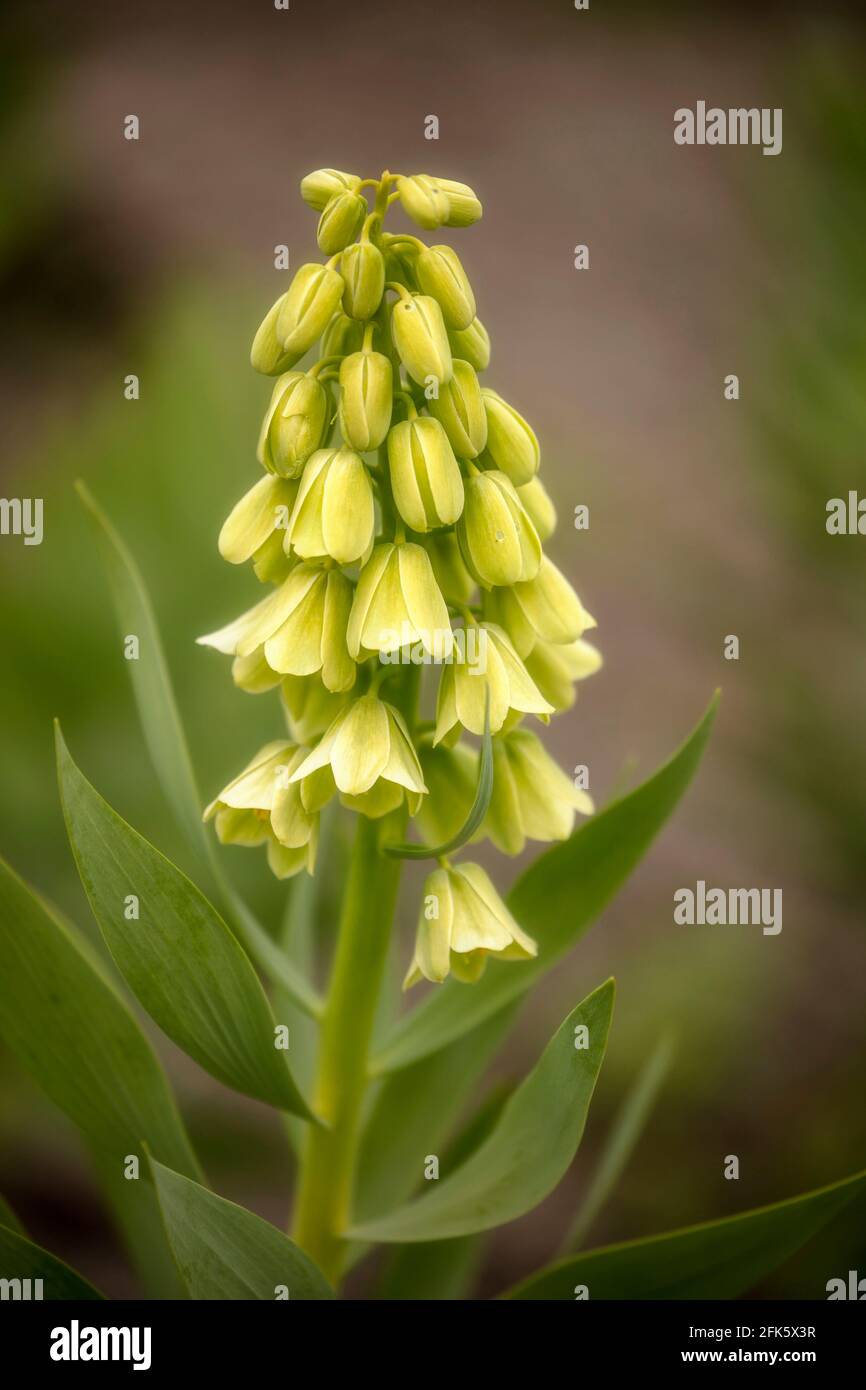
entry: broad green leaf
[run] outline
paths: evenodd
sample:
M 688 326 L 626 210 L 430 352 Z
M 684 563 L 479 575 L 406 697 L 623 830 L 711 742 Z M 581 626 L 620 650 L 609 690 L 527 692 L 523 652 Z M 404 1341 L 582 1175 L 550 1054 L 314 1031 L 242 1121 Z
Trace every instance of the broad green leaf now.
M 661 1086 L 669 1070 L 673 1055 L 672 1039 L 669 1035 L 662 1038 L 641 1069 L 625 1098 L 602 1148 L 596 1167 L 572 1226 L 563 1244 L 563 1250 L 577 1249 L 602 1209 L 623 1172 L 644 1128 Z
M 274 1018 L 261 985 L 242 947 L 208 901 L 185 875 L 115 813 L 84 777 L 72 759 L 58 727 L 57 734 L 58 775 L 65 820 L 79 874 L 112 957 L 136 997 L 168 1036 L 220 1081 L 248 1095 L 297 1114 L 309 1116 L 309 1110 L 291 1076 L 284 1051 L 277 1049 Z M 127 918 L 130 897 L 137 899 L 137 917 Z
M 747 1292 L 792 1255 L 855 1198 L 866 1192 L 866 1170 L 845 1180 L 782 1202 L 718 1221 L 701 1224 L 667 1234 L 589 1251 L 556 1263 L 526 1279 L 503 1296 L 510 1298 L 540 1300 L 575 1299 L 575 1286 L 586 1285 L 590 1300 L 612 1299 L 674 1300 L 683 1299 L 731 1299 Z M 824 1296 L 823 1277 L 820 1296 Z
M 114 1226 L 120 1243 L 138 1279 L 145 1298 L 156 1300 L 182 1300 L 188 1296 L 182 1284 L 166 1236 L 153 1184 L 145 1180 L 130 1181 L 125 1177 L 121 1165 L 112 1158 L 92 1149 L 91 1158 L 99 1190 Z
M 357 1225 L 348 1232 L 348 1238 L 396 1243 L 447 1239 L 490 1228 L 513 1220 L 534 1208 L 553 1190 L 571 1163 L 583 1133 L 587 1112 L 605 1051 L 614 1000 L 614 982 L 609 979 L 571 1012 L 550 1042 L 536 1066 L 505 1104 L 498 1123 L 488 1138 L 453 1174 L 441 1177 L 426 1194 L 382 1218 Z
M 111 595 L 123 634 L 134 634 L 138 637 L 140 659 L 129 663 L 133 691 L 147 745 L 155 770 L 173 811 L 192 845 L 207 859 L 209 844 L 201 813 L 201 805 L 191 762 L 153 609 L 139 570 L 120 536 L 83 483 L 78 481 L 75 488 L 89 515 L 108 576 Z
M 133 633 L 139 638 L 140 660 L 127 663 L 143 732 L 157 776 L 176 817 L 211 878 L 247 950 L 262 970 L 295 997 L 300 1006 L 316 1018 L 321 1012 L 321 1001 L 301 974 L 297 972 L 228 881 L 217 856 L 213 839 L 202 823 L 202 804 L 153 609 L 140 571 L 117 531 L 81 481 L 75 486 L 93 524 L 108 575 L 111 593 L 122 635 Z
M 21 1297 L 15 1281 L 42 1280 L 41 1298 L 45 1300 L 66 1300 L 87 1301 L 102 1300 L 103 1296 L 84 1278 L 63 1262 L 22 1235 L 6 1227 L 0 1226 L 0 1280 L 12 1282 L 8 1293 L 4 1282 L 2 1297 Z M 32 1283 L 28 1297 L 33 1298 Z
M 439 1152 L 463 1106 L 515 1020 L 516 1006 L 511 1005 L 456 1042 L 383 1079 L 364 1131 L 357 1172 L 354 1212 L 355 1221 L 367 1221 L 390 1209 L 423 1184 L 425 1156 Z
M 88 946 L 0 860 L 0 1036 L 45 1092 L 85 1134 L 92 1144 L 121 1164 L 125 1154 L 138 1152 L 143 1139 L 154 1153 L 188 1175 L 198 1175 L 198 1167 L 160 1064 L 131 1012 L 101 970 Z
M 518 880 L 508 896 L 508 906 L 522 927 L 539 942 L 538 957 L 518 964 L 491 961 L 482 979 L 470 989 L 450 979 L 397 1024 L 390 1038 L 372 1059 L 372 1072 L 381 1073 L 403 1067 L 462 1035 L 526 991 L 566 954 L 618 891 L 673 811 L 692 778 L 708 740 L 719 697 L 715 696 L 702 720 L 681 749 L 648 781 L 589 820 L 567 841 L 542 854 Z
M 321 1271 L 305 1253 L 270 1223 L 154 1161 L 151 1166 L 167 1234 L 181 1277 L 192 1299 L 197 1300 L 325 1300 L 334 1296 Z
M 475 796 L 464 824 L 449 840 L 435 847 L 407 842 L 383 845 L 383 852 L 392 856 L 410 859 L 438 859 L 455 852 L 469 842 L 484 820 L 488 810 L 492 794 L 494 778 L 493 745 L 490 729 L 489 713 L 490 694 L 488 687 L 485 696 L 485 715 L 479 762 L 478 778 Z
M 480 1266 L 487 1237 L 483 1232 L 446 1240 L 409 1244 L 393 1247 L 376 1288 L 376 1299 L 384 1301 L 450 1301 L 464 1298 Z M 444 1161 L 446 1171 L 465 1161 L 490 1134 L 512 1089 L 509 1085 L 499 1084 L 488 1094 L 479 1109 L 447 1149 Z

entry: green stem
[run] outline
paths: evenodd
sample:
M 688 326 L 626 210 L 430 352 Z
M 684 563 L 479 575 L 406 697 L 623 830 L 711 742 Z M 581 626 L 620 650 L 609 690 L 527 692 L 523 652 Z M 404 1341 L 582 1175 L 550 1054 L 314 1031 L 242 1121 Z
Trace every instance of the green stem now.
M 294 1222 L 294 1239 L 311 1255 L 334 1285 L 338 1284 L 344 1269 L 347 1246 L 341 1235 L 349 1223 L 363 1102 L 368 1080 L 368 1053 L 388 950 L 400 875 L 400 863 L 379 853 L 381 823 L 360 815 L 342 908 L 339 932 L 323 1022 L 314 1103 L 327 1128 L 309 1126 L 306 1136 Z M 405 825 L 405 814 L 395 811 L 394 815 Z M 395 826 L 390 824 L 386 838 L 393 837 Z

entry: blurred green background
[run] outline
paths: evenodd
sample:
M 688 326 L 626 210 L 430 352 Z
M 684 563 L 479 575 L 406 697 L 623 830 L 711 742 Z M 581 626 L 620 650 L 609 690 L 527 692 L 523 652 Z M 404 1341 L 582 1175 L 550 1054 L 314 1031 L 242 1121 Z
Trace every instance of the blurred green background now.
M 485 204 L 482 223 L 454 235 L 495 349 L 488 380 L 531 419 L 542 442 L 542 476 L 561 513 L 552 551 L 596 616 L 606 664 L 548 736 L 564 766 L 587 763 L 598 802 L 652 771 L 690 729 L 717 684 L 725 698 L 709 754 L 685 806 L 604 920 L 533 998 L 492 1080 L 522 1075 L 567 1009 L 609 972 L 620 984 L 612 1042 L 582 1149 L 564 1185 L 539 1210 L 492 1238 L 474 1289 L 487 1295 L 553 1254 L 628 1084 L 664 1032 L 676 1035 L 675 1064 L 619 1190 L 590 1233 L 592 1244 L 646 1234 L 783 1197 L 843 1176 L 866 1162 L 863 893 L 866 889 L 864 538 L 826 536 L 826 500 L 866 486 L 862 449 L 866 416 L 866 110 L 863 27 L 844 9 L 726 9 L 719 19 L 694 6 L 572 8 L 571 4 L 339 4 L 277 10 L 224 3 L 12 7 L 5 18 L 0 113 L 3 495 L 45 498 L 44 544 L 0 537 L 3 673 L 0 715 L 0 851 L 93 934 L 66 842 L 54 782 L 51 718 L 59 717 L 76 760 L 119 811 L 181 864 L 190 864 L 146 759 L 103 572 L 72 482 L 82 477 L 126 538 L 152 593 L 204 797 L 209 798 L 282 722 L 276 696 L 249 698 L 232 688 L 227 661 L 193 644 L 255 596 L 257 581 L 220 561 L 215 538 L 228 508 L 256 480 L 255 437 L 269 388 L 247 365 L 250 336 L 282 285 L 272 248 L 286 242 L 294 267 L 315 255 L 315 218 L 296 193 L 301 175 L 317 166 L 435 172 L 473 184 Z M 8 1058 L 0 1057 L 0 1187 L 38 1238 L 118 1297 L 136 1293 L 78 1139 Z M 226 1092 L 160 1040 L 194 1137 L 217 1189 L 283 1224 L 291 1164 L 279 1125 L 264 1108 Z M 673 109 L 697 101 L 784 108 L 784 153 L 771 160 L 753 148 L 679 148 L 672 143 Z M 672 892 L 696 882 L 784 889 L 784 931 L 674 926 Z M 820 1298 L 826 1279 L 866 1261 L 863 1211 L 812 1245 L 759 1292 Z M 277 925 L 284 896 L 257 855 L 226 851 L 224 860 L 265 921 Z M 410 930 L 419 880 L 408 873 L 403 916 Z M 576 504 L 590 505 L 590 531 L 576 533 L 569 521 Z M 511 861 L 487 859 L 503 887 L 517 870 Z M 590 270 L 572 269 L 575 244 L 590 246 Z M 740 1181 L 723 1180 L 724 1156 L 740 1156 Z M 126 114 L 140 116 L 140 141 L 122 139 Z M 740 660 L 723 660 L 725 635 L 740 637 Z M 140 376 L 141 399 L 124 400 L 126 374 Z M 739 375 L 740 400 L 724 400 L 723 378 Z M 423 139 L 427 114 L 440 117 L 439 142 Z

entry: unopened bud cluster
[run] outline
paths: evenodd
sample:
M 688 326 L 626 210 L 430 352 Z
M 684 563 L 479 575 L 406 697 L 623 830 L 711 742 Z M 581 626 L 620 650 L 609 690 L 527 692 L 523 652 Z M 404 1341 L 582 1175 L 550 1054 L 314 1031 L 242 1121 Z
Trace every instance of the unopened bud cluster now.
M 555 527 L 555 510 L 538 476 L 540 449 L 535 432 L 514 406 L 478 378 L 490 363 L 490 345 L 467 274 L 454 248 L 384 228 L 387 211 L 394 203 L 421 229 L 466 228 L 482 217 L 481 203 L 467 185 L 433 176 L 383 174 L 378 181 L 323 168 L 302 179 L 301 196 L 319 215 L 317 242 L 327 261 L 303 264 L 266 315 L 252 343 L 252 366 L 275 380 L 257 444 L 264 475 L 235 506 L 219 534 L 220 552 L 232 564 L 251 562 L 267 593 L 250 611 L 200 641 L 232 656 L 234 683 L 251 694 L 280 688 L 290 737 L 264 747 L 206 810 L 223 842 L 267 846 L 270 866 L 279 877 L 314 871 L 319 814 L 332 797 L 367 817 L 413 816 L 427 844 L 445 844 L 464 824 L 476 790 L 478 753 L 462 734 L 483 735 L 486 718 L 494 740 L 494 787 L 486 818 L 477 834 L 508 854 L 519 854 L 527 841 L 567 838 L 576 812 L 591 813 L 591 799 L 560 770 L 522 720 L 530 714 L 542 722 L 574 702 L 574 682 L 597 671 L 602 658 L 582 637 L 595 624 L 569 583 L 541 548 Z M 443 860 L 428 878 L 408 980 L 477 979 L 488 955 L 525 960 L 536 952 L 479 865 Z M 418 672 L 430 668 L 438 685 L 433 719 L 418 717 Z

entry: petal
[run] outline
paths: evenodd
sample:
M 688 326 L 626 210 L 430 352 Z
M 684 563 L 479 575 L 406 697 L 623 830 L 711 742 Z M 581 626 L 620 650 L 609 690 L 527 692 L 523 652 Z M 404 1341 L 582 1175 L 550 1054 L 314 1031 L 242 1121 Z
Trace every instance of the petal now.
M 246 766 L 219 794 L 217 800 L 227 806 L 240 809 L 244 808 L 270 810 L 274 799 L 276 771 L 281 765 L 287 764 L 295 750 L 294 746 L 290 741 L 282 740 L 269 743 L 259 750 Z
M 275 633 L 264 644 L 265 657 L 272 668 L 286 674 L 301 676 L 310 675 L 320 670 L 322 665 L 322 644 L 327 576 L 324 570 L 313 570 L 304 565 L 293 572 L 292 578 L 299 574 L 297 585 L 298 602 Z
M 330 763 L 332 753 L 336 740 L 344 722 L 350 713 L 351 705 L 339 711 L 316 746 L 294 770 L 288 779 L 292 782 L 297 782 L 326 766 Z
M 331 764 L 338 789 L 342 792 L 357 795 L 369 790 L 387 765 L 390 749 L 389 723 L 386 708 L 375 695 L 367 695 L 354 702 L 341 724 L 331 752 Z
M 231 563 L 242 563 L 249 559 L 271 536 L 280 520 L 290 512 L 294 501 L 295 485 L 274 475 L 265 475 L 237 503 L 224 523 L 219 535 L 218 548 L 223 558 Z
M 389 652 L 398 650 L 417 637 L 410 623 L 400 579 L 398 547 L 389 546 L 387 556 L 369 600 L 361 634 L 361 641 L 365 650 L 372 652 Z M 366 573 L 366 567 L 362 574 L 362 581 Z
M 397 546 L 399 576 L 405 610 L 414 635 L 410 640 L 419 640 L 434 660 L 446 660 L 453 649 L 453 636 L 447 609 L 436 581 L 428 555 L 421 546 L 411 543 Z
M 425 978 L 436 983 L 444 981 L 450 970 L 451 939 L 454 917 L 454 898 L 448 872 L 440 867 L 429 875 L 424 886 L 424 897 L 419 916 L 416 939 L 415 959 L 417 967 Z M 427 916 L 434 911 L 436 916 Z
M 510 641 L 501 629 L 490 627 L 491 637 L 491 645 L 495 646 L 508 678 L 510 707 L 524 713 L 533 713 L 545 716 L 553 713 L 553 707 L 544 698 L 532 680 Z
M 328 573 L 325 597 L 322 636 L 322 681 L 329 691 L 336 692 L 348 690 L 354 685 L 356 677 L 356 666 L 347 649 L 346 635 L 352 603 L 352 586 L 340 571 L 335 570 Z
M 448 734 L 458 721 L 455 681 L 455 666 L 451 664 L 443 667 L 437 698 L 436 723 L 434 742 L 434 747 L 440 743 Z
M 375 548 L 370 558 L 362 568 L 355 592 L 347 632 L 347 644 L 350 655 L 357 660 L 362 644 L 363 631 L 366 625 L 369 610 L 383 573 L 394 548 L 389 542 Z
M 389 720 L 390 750 L 388 761 L 382 773 L 382 777 L 405 788 L 410 792 L 427 793 L 419 760 L 406 724 L 399 712 L 390 705 L 385 705 Z
M 508 740 L 496 738 L 493 745 L 494 755 L 494 776 L 493 791 L 485 821 L 485 830 L 494 844 L 501 852 L 511 855 L 519 854 L 525 846 L 525 835 L 521 812 L 521 801 L 514 772 L 510 762 Z
M 359 559 L 368 548 L 374 533 L 374 504 L 372 486 L 365 466 L 359 455 L 347 449 L 340 449 L 329 467 L 325 481 L 322 508 L 322 531 L 325 553 L 341 564 L 350 564 Z

